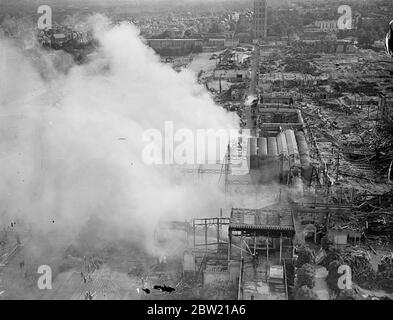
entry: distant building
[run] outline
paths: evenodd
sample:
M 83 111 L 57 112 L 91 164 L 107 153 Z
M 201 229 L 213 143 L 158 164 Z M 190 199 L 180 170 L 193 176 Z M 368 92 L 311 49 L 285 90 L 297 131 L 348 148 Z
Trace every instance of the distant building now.
M 302 40 L 320 40 L 325 39 L 326 35 L 326 33 L 322 31 L 320 27 L 315 24 L 311 24 L 311 25 L 304 26 L 302 35 L 301 36 Z
M 250 78 L 250 71 L 248 70 L 241 70 L 231 69 L 227 70 L 217 69 L 215 70 L 214 71 L 214 78 L 217 79 L 222 79 L 233 82 L 240 82 Z
M 332 241 L 333 241 L 334 245 L 339 247 L 341 246 L 345 246 L 349 243 L 354 244 L 359 244 L 361 240 L 361 233 L 357 231 L 348 229 L 342 230 L 334 230 L 332 229 L 328 231 L 328 238 Z
M 259 39 L 265 39 L 267 36 L 267 0 L 254 0 L 254 15 L 253 22 L 254 32 L 254 36 Z
M 65 34 L 59 33 L 61 34 L 55 34 L 53 35 L 53 39 L 56 41 L 63 42 L 67 40 L 67 38 Z
M 302 52 L 307 53 L 318 53 L 351 54 L 356 52 L 356 48 L 351 42 L 343 40 L 302 40 L 294 44 L 294 47 Z
M 295 100 L 291 97 L 293 96 L 285 95 L 274 95 L 264 94 L 266 95 L 261 95 L 260 99 L 260 103 L 266 106 L 271 104 L 274 105 L 293 105 L 294 101 Z
M 227 39 L 223 38 L 210 38 L 209 40 L 208 38 L 207 44 L 208 42 L 208 46 L 220 47 L 224 47 L 225 45 L 225 40 Z
M 209 38 L 207 42 L 207 46 L 211 47 L 215 47 L 228 48 L 235 47 L 240 44 L 238 39 L 232 39 L 220 38 Z
M 252 39 L 252 37 L 250 33 L 246 32 L 242 32 L 234 35 L 234 39 L 236 39 L 241 43 L 251 43 Z
M 152 48 L 158 53 L 165 56 L 175 56 L 184 55 L 188 54 L 192 52 L 202 52 L 203 40 L 201 39 L 147 39 L 147 44 Z
M 70 40 L 72 39 L 72 34 L 56 33 L 50 37 L 50 39 L 49 43 L 52 48 L 58 49 L 60 48 L 66 43 Z

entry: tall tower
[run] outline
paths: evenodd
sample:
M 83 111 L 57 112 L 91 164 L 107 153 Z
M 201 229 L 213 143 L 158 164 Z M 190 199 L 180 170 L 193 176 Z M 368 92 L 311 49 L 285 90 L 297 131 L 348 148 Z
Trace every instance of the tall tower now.
M 254 0 L 254 16 L 253 20 L 254 30 L 254 36 L 259 39 L 265 39 L 267 36 L 267 0 Z

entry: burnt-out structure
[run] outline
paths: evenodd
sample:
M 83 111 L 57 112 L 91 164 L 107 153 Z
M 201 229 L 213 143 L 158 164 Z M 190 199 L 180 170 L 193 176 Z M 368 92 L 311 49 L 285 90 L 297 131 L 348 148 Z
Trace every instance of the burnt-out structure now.
M 255 136 L 250 136 L 249 141 L 250 169 L 258 171 L 257 175 L 262 183 L 277 180 L 285 184 L 294 183 L 293 179 L 305 178 L 306 180 L 310 179 L 311 164 L 308 145 L 303 122 L 300 110 L 294 108 L 289 105 L 279 105 L 275 108 L 266 106 L 262 104 L 256 107 L 251 111 L 256 122 Z M 289 97 L 286 103 L 290 104 L 293 101 Z
M 294 239 L 296 232 L 294 216 L 289 206 L 277 204 L 259 209 L 232 208 L 228 234 L 229 240 L 229 252 L 228 257 L 229 261 L 239 261 L 238 299 L 254 299 L 256 300 L 263 299 L 286 300 L 288 297 L 285 269 L 285 261 L 293 259 L 293 249 Z

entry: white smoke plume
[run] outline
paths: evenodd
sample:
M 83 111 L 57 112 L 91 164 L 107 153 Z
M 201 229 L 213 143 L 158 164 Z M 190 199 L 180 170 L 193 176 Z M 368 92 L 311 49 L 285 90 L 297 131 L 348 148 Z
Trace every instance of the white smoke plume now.
M 87 64 L 74 65 L 67 53 L 25 50 L 4 39 L 0 41 L 0 159 L 1 163 L 0 182 L 0 222 L 5 223 L 11 219 L 22 219 L 41 232 L 52 231 L 62 232 L 71 238 L 76 236 L 92 215 L 97 215 L 110 225 L 116 226 L 115 233 L 134 232 L 140 236 L 145 234 L 150 236 L 156 222 L 161 218 L 188 219 L 194 216 L 217 216 L 223 194 L 216 181 L 197 186 L 190 181 L 169 173 L 164 167 L 146 166 L 141 159 L 142 151 L 145 144 L 142 140 L 143 131 L 150 128 L 162 129 L 166 120 L 173 121 L 176 128 L 187 128 L 193 130 L 206 128 L 221 129 L 236 129 L 238 121 L 236 117 L 215 105 L 206 90 L 196 82 L 195 75 L 187 71 L 177 73 L 168 66 L 161 63 L 159 58 L 139 37 L 139 32 L 134 26 L 127 24 L 112 26 L 100 23 L 95 29 L 100 46 Z

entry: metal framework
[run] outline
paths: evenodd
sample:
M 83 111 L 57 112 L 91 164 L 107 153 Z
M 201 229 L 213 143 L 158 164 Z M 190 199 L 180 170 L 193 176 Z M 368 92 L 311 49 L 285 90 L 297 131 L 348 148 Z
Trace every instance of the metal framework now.
M 284 210 L 269 210 L 237 209 L 232 209 L 228 233 L 229 238 L 228 259 L 231 260 L 232 254 L 232 246 L 240 250 L 242 260 L 243 256 L 243 252 L 255 257 L 258 250 L 266 250 L 266 257 L 269 262 L 269 248 L 273 248 L 269 243 L 270 239 L 279 238 L 279 250 L 280 264 L 282 260 L 282 247 L 283 239 L 290 239 L 291 243 L 296 232 L 295 228 L 294 219 L 292 213 Z M 258 247 L 258 238 L 265 237 L 265 241 L 266 247 Z M 237 237 L 240 238 L 240 246 L 233 244 L 233 237 Z M 249 242 L 245 240 L 249 238 Z
M 228 242 L 221 238 L 222 226 L 229 225 L 230 218 L 216 217 L 214 218 L 197 218 L 193 219 L 192 223 L 193 239 L 193 246 L 195 251 L 199 247 L 204 247 L 204 249 L 207 253 L 209 246 L 217 246 L 217 252 L 219 249 L 219 244 L 228 243 Z M 204 228 L 204 243 L 196 243 L 196 234 L 198 228 Z M 208 242 L 208 229 L 212 227 L 216 229 L 216 241 L 212 242 Z

